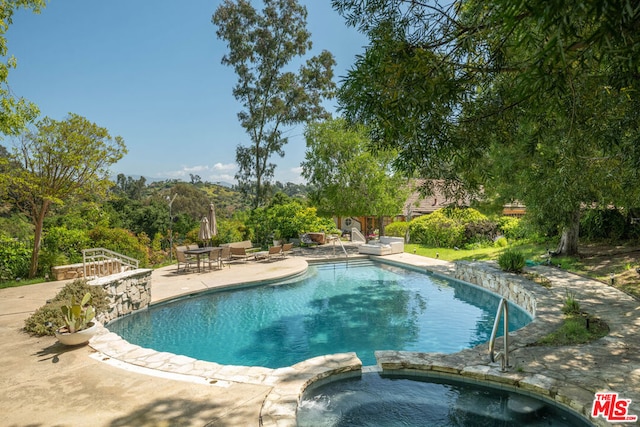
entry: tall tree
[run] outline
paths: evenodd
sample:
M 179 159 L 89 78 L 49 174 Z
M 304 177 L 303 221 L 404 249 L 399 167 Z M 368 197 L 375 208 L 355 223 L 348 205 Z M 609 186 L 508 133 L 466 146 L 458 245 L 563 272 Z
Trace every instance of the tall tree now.
M 349 128 L 343 118 L 309 125 L 305 133 L 307 148 L 302 174 L 314 189 L 310 193 L 311 200 L 321 215 L 360 216 L 376 216 L 379 220 L 379 230 L 383 232 L 381 218 L 385 216 L 394 216 L 400 214 L 408 193 L 407 181 L 391 171 L 391 163 L 395 154 L 391 152 L 372 153 L 369 149 L 370 140 L 364 127 Z
M 396 166 L 404 171 L 466 184 L 451 186 L 460 189 L 502 189 L 502 195 L 521 198 L 533 212 L 562 229 L 560 251 L 569 255 L 577 250 L 579 207 L 592 204 L 629 202 L 629 195 L 615 189 L 625 184 L 638 186 L 637 167 L 640 163 L 639 136 L 637 84 L 640 77 L 640 6 L 631 0 L 571 2 L 492 0 L 465 0 L 458 2 L 391 0 L 387 2 L 346 0 L 333 0 L 334 6 L 371 39 L 371 45 L 351 70 L 339 96 L 347 118 L 365 123 L 373 130 L 372 137 L 379 146 L 398 148 L 400 156 Z M 517 164 L 518 169 L 503 166 Z
M 44 219 L 54 205 L 63 205 L 65 202 L 104 195 L 112 184 L 108 179 L 109 166 L 117 162 L 127 151 L 123 139 L 119 136 L 112 138 L 107 130 L 76 114 L 70 114 L 66 120 L 61 121 L 45 118 L 37 123 L 35 131 L 23 134 L 14 148 L 12 157 L 21 166 L 10 170 L 6 174 L 8 185 L 7 196 L 30 218 L 35 228 L 34 243 L 29 273 L 29 277 L 35 277 L 38 267 L 38 258 L 42 236 Z
M 242 103 L 243 109 L 238 115 L 241 125 L 249 135 L 250 146 L 237 146 L 236 158 L 239 168 L 236 178 L 242 191 L 252 197 L 252 207 L 258 207 L 265 203 L 267 188 L 274 175 L 275 164 L 269 162 L 273 154 L 284 156 L 284 146 L 289 140 L 283 133 L 285 127 L 328 116 L 322 105 L 323 99 L 334 97 L 335 85 L 332 80 L 335 61 L 331 53 L 326 51 L 307 60 L 296 72 L 288 71 L 295 60 L 303 57 L 312 46 L 310 33 L 306 30 L 307 9 L 294 0 L 264 0 L 264 9 L 260 14 L 248 0 L 225 0 L 217 9 L 212 20 L 217 27 L 217 36 L 227 42 L 229 52 L 222 57 L 222 64 L 233 67 L 239 79 L 233 90 L 234 97 Z

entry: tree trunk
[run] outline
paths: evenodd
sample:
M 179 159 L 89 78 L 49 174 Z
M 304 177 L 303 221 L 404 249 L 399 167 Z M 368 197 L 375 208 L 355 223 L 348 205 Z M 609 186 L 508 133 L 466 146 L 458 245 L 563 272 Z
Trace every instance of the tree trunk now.
M 560 242 L 554 254 L 556 255 L 571 256 L 578 255 L 579 229 L 580 212 L 577 208 L 571 216 L 571 223 L 563 229 Z
M 43 227 L 44 219 L 48 208 L 48 204 L 45 200 L 39 211 L 34 210 L 33 216 L 35 229 L 34 235 L 34 239 L 32 255 L 30 265 L 29 278 L 35 278 L 37 273 L 38 267 L 38 261 L 41 242 Z

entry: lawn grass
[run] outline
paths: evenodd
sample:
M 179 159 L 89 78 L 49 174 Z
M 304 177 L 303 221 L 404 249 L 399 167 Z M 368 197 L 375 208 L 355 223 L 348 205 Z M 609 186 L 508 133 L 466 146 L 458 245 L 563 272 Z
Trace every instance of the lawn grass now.
M 405 252 L 412 253 L 427 257 L 441 259 L 447 261 L 455 261 L 464 260 L 468 261 L 479 260 L 496 260 L 503 251 L 508 248 L 517 250 L 523 253 L 525 259 L 540 263 L 545 262 L 543 256 L 547 254 L 548 245 L 532 243 L 515 243 L 506 247 L 492 246 L 468 249 L 435 248 L 416 244 L 405 244 Z M 562 260 L 562 258 L 554 259 L 554 264 L 558 262 L 557 260 Z
M 9 281 L 4 282 L 0 283 L 0 289 L 1 289 L 24 286 L 29 285 L 45 282 L 45 278 L 41 277 L 37 277 L 39 278 L 27 279 L 21 279 Z
M 574 313 L 566 316 L 562 325 L 555 331 L 545 336 L 538 341 L 537 345 L 549 345 L 553 346 L 581 344 L 591 342 L 602 337 L 606 336 L 609 331 L 608 326 L 600 320 L 585 313 Z

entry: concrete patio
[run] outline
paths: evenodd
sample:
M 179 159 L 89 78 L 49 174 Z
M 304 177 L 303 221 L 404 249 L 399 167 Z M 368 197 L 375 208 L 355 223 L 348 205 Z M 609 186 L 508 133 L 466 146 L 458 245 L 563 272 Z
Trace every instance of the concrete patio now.
M 115 339 L 106 331 L 88 346 L 77 348 L 65 348 L 52 337 L 33 338 L 21 331 L 26 317 L 57 293 L 64 283 L 50 282 L 41 284 L 0 290 L 0 336 L 2 340 L 0 384 L 4 390 L 0 404 L 5 426 L 73 426 L 89 424 L 95 426 L 230 426 L 259 425 L 265 401 L 274 401 L 274 397 L 282 388 L 283 375 L 291 375 L 291 369 L 278 371 L 261 368 L 229 367 L 139 348 Z M 608 286 L 552 268 L 537 267 L 537 272 L 552 280 L 552 294 L 561 302 L 568 289 L 574 291 L 583 309 L 605 320 L 611 328 L 609 336 L 590 344 L 568 347 L 526 347 L 514 349 L 511 356 L 518 369 L 508 375 L 536 378 L 556 394 L 568 395 L 576 402 L 582 402 L 582 411 L 591 402 L 596 391 L 613 391 L 632 401 L 630 414 L 640 414 L 640 304 L 632 298 Z M 333 258 L 332 250 L 307 249 L 294 256 L 272 262 L 249 262 L 210 272 L 177 274 L 174 266 L 155 270 L 152 279 L 152 301 L 156 302 L 213 288 L 257 281 L 272 280 L 305 271 L 308 259 Z M 451 274 L 452 266 L 445 262 L 404 253 L 384 258 L 438 272 Z M 485 354 L 468 350 L 468 360 L 461 360 L 459 354 L 448 356 L 449 360 L 430 360 L 432 364 L 485 365 L 491 370 Z M 340 360 L 328 358 L 323 362 L 340 366 L 358 365 L 351 356 L 345 354 Z M 410 363 L 411 355 L 397 354 L 394 362 Z M 277 425 L 278 416 L 262 420 L 265 425 Z M 285 416 L 278 425 L 292 425 Z M 595 424 L 611 426 L 599 417 Z M 298 367 L 303 370 L 314 369 L 308 365 Z

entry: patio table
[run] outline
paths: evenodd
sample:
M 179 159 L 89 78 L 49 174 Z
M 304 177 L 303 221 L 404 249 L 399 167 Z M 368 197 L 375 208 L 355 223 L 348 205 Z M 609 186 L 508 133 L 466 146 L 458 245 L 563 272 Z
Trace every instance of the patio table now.
M 196 255 L 197 259 L 197 262 L 198 272 L 200 272 L 200 257 L 204 254 L 208 256 L 210 252 L 214 250 L 220 249 L 222 248 L 216 247 L 204 247 L 200 248 L 194 249 L 189 249 L 184 251 L 185 254 Z

